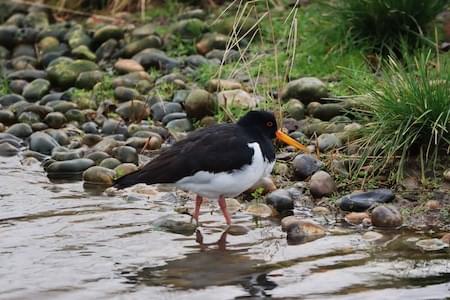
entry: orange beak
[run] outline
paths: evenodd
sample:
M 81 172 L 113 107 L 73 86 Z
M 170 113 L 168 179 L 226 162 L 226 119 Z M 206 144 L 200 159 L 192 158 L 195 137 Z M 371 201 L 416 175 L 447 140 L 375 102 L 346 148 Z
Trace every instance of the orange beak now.
M 277 130 L 276 133 L 276 138 L 281 141 L 297 149 L 305 152 L 309 152 L 307 148 L 302 144 L 298 142 L 286 134 L 281 131 L 282 130 Z

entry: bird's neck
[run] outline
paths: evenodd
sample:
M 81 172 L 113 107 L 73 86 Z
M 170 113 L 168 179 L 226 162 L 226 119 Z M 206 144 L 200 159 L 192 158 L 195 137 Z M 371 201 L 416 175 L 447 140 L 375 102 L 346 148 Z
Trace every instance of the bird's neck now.
M 248 128 L 244 128 L 250 138 L 250 142 L 257 142 L 259 145 L 261 149 L 264 159 L 270 162 L 274 161 L 275 159 L 275 153 L 273 144 L 271 139 L 260 130 L 258 128 L 254 127 L 250 127 Z

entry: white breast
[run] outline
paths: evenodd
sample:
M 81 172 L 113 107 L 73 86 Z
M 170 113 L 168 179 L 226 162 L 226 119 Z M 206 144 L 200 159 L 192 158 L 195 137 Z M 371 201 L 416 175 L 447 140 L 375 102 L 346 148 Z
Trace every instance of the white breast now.
M 254 154 L 250 165 L 246 165 L 240 169 L 229 173 L 225 172 L 215 173 L 204 171 L 200 171 L 191 176 L 183 178 L 174 184 L 181 189 L 191 191 L 203 197 L 215 199 L 220 196 L 229 197 L 234 197 L 249 189 L 262 178 L 270 174 L 274 166 L 274 162 L 269 162 L 264 159 L 258 143 L 248 143 L 248 147 L 253 148 Z

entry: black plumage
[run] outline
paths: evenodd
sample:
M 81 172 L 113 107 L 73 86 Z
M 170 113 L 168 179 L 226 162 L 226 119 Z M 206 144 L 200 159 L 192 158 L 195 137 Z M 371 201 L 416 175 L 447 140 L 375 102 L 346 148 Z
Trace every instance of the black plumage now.
M 260 146 L 264 159 L 270 162 L 274 161 L 275 155 L 272 140 L 277 129 L 276 121 L 272 113 L 252 111 L 239 120 L 237 124 L 221 124 L 198 130 L 191 133 L 184 139 L 176 143 L 172 146 L 162 151 L 162 153 L 139 170 L 120 178 L 114 183 L 114 187 L 120 189 L 128 187 L 138 183 L 154 184 L 159 183 L 174 183 L 183 178 L 194 175 L 197 171 L 205 171 L 213 173 L 230 172 L 241 169 L 252 162 L 254 150 L 247 145 L 256 141 Z

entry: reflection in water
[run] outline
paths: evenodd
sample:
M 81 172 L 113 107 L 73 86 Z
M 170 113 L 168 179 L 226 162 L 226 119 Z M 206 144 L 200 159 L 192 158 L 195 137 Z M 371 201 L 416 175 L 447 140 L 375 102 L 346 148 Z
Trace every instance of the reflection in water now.
M 246 254 L 247 250 L 230 250 L 226 248 L 227 231 L 223 232 L 217 241 L 210 243 L 203 243 L 203 235 L 199 229 L 196 232 L 197 251 L 187 254 L 181 259 L 169 261 L 165 265 L 156 267 L 146 267 L 139 270 L 132 275 L 127 272 L 123 275 L 128 279 L 128 283 L 137 285 L 142 284 L 152 286 L 158 286 L 162 285 L 171 287 L 177 289 L 202 289 L 211 286 L 217 286 L 240 285 L 252 296 L 265 295 L 265 290 L 269 290 L 274 289 L 277 285 L 273 282 L 267 279 L 267 275 L 257 270 L 257 266 L 264 263 L 264 261 L 252 259 Z

